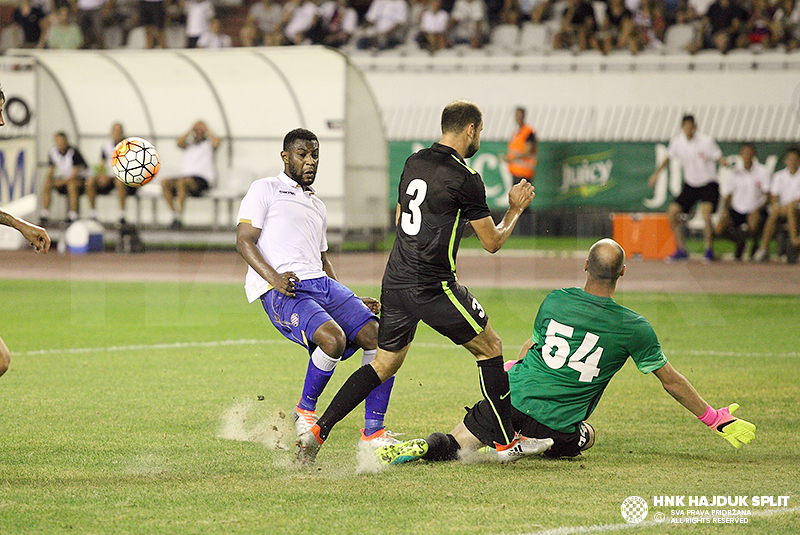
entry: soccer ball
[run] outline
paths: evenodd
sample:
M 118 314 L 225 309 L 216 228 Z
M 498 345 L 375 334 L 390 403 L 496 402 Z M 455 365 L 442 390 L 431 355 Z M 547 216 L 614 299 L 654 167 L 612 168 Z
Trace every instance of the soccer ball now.
M 160 158 L 155 148 L 149 141 L 136 137 L 130 137 L 121 141 L 115 148 L 112 158 L 112 166 L 115 177 L 128 186 L 138 187 L 144 185 L 154 178 L 160 167 Z

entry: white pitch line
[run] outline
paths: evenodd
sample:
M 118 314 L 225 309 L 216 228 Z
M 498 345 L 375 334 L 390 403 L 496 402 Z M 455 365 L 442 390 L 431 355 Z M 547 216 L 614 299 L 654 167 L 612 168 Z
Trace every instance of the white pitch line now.
M 273 340 L 242 339 L 238 340 L 226 340 L 202 342 L 185 342 L 167 343 L 159 344 L 100 347 L 48 349 L 19 352 L 18 355 L 27 356 L 38 356 L 60 354 L 81 354 L 115 352 L 153 350 L 196 348 L 217 347 L 243 345 L 272 344 L 290 344 L 291 342 L 287 340 Z
M 16 354 L 23 356 L 38 356 L 60 354 L 82 354 L 150 350 L 161 350 L 246 345 L 269 344 L 291 344 L 290 340 L 280 339 L 238 339 L 201 342 L 182 342 L 144 345 L 146 344 L 119 346 L 75 348 L 59 348 L 24 351 Z M 745 352 L 702 350 L 669 351 L 670 354 L 681 354 L 697 356 L 715 356 L 741 358 L 775 357 L 790 358 L 800 357 L 800 352 Z M 436 343 L 416 342 L 412 345 L 417 348 L 438 349 L 454 349 L 458 347 L 448 343 Z
M 652 520 L 648 520 L 635 524 L 624 523 L 614 524 L 604 524 L 589 526 L 563 527 L 534 532 L 523 533 L 518 535 L 569 535 L 610 532 L 651 527 L 656 526 L 673 526 L 666 522 L 657 522 Z M 755 510 L 749 517 L 744 516 L 741 518 L 758 517 L 766 517 L 784 514 L 800 513 L 800 506 L 795 507 L 777 509 Z M 694 524 L 680 524 L 680 526 L 694 526 Z

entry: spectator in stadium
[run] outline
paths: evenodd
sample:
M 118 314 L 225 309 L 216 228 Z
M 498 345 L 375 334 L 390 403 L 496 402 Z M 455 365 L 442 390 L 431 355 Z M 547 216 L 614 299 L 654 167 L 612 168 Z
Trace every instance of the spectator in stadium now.
M 112 124 L 111 137 L 104 143 L 101 149 L 101 159 L 94 172 L 86 181 L 86 193 L 90 207 L 89 218 L 97 220 L 96 207 L 96 198 L 98 194 L 106 194 L 115 191 L 118 199 L 119 212 L 118 221 L 125 224 L 125 205 L 127 197 L 136 193 L 136 188 L 127 186 L 115 178 L 112 165 L 112 158 L 116 145 L 126 137 L 121 123 Z
M 140 13 L 139 14 L 139 23 L 146 28 L 146 46 L 148 49 L 153 48 L 164 48 L 164 30 L 167 16 L 168 0 L 139 0 Z
M 320 6 L 321 40 L 321 44 L 333 47 L 338 48 L 344 45 L 349 41 L 356 30 L 358 25 L 358 15 L 354 8 L 349 6 L 347 0 L 328 0 Z
M 769 261 L 768 247 L 780 224 L 785 222 L 789 236 L 789 246 L 800 247 L 800 229 L 798 225 L 798 208 L 800 208 L 800 146 L 793 145 L 787 148 L 784 157 L 785 168 L 773 174 L 770 189 L 768 215 L 764 228 L 760 246 L 753 258 L 756 261 Z
M 291 16 L 292 10 L 295 4 L 281 0 L 262 0 L 254 3 L 247 15 L 254 20 L 262 36 L 263 44 L 267 46 L 275 46 L 280 45 L 284 42 L 283 29 Z
M 83 38 L 82 33 L 79 27 L 72 19 L 69 8 L 65 7 L 61 7 L 54 12 L 48 19 L 47 27 L 45 33 L 39 46 L 50 49 L 71 50 L 79 49 L 83 44 Z
M 749 141 L 741 144 L 739 153 L 742 164 L 733 168 L 723 188 L 723 206 L 720 218 L 715 229 L 715 235 L 727 237 L 736 243 L 735 259 L 741 261 L 748 238 L 752 239 L 750 257 L 752 258 L 758 247 L 758 240 L 763 229 L 763 224 L 767 214 L 766 207 L 770 183 L 770 178 L 766 167 L 758 162 L 755 145 Z
M 630 10 L 629 11 L 622 0 L 610 0 L 606 13 L 605 19 L 599 30 L 592 40 L 593 47 L 607 55 L 613 50 L 628 49 L 633 53 L 638 52 L 638 45 L 634 37 L 634 31 L 633 16 Z
M 690 51 L 695 52 L 701 49 L 716 49 L 724 53 L 736 44 L 742 25 L 747 19 L 747 12 L 738 4 L 737 0 L 718 0 L 709 6 L 707 13 L 701 20 L 700 29 L 697 40 Z
M 305 129 L 296 129 L 285 134 L 281 156 L 285 169 L 277 176 L 254 181 L 240 204 L 237 230 L 237 249 L 248 265 L 245 288 L 248 301 L 260 300 L 267 315 L 281 334 L 291 341 L 303 346 L 310 355 L 301 397 L 291 413 L 298 436 L 307 432 L 315 423 L 317 402 L 340 361 L 349 358 L 360 348 L 364 350 L 362 366 L 374 359 L 377 347 L 379 302 L 371 297 L 359 298 L 339 282 L 328 256 L 326 208 L 313 189 L 319 162 L 319 141 L 315 134 Z M 373 390 L 366 399 L 365 426 L 361 433 L 361 444 L 372 448 L 398 442 L 383 426 L 394 380 L 392 378 Z
M 24 48 L 35 48 L 39 43 L 43 34 L 42 26 L 46 19 L 46 15 L 40 7 L 32 5 L 30 0 L 24 0 L 14 9 L 12 17 L 14 22 L 20 26 L 23 37 L 20 46 Z
M 596 24 L 594 10 L 591 4 L 586 0 L 567 0 L 567 6 L 564 11 L 561 21 L 561 27 L 559 31 L 555 33 L 553 40 L 553 46 L 555 50 L 567 49 L 575 47 L 583 52 L 590 47 L 590 41 L 596 29 Z
M 175 178 L 163 179 L 162 184 L 162 190 L 165 198 L 173 214 L 172 229 L 179 229 L 183 227 L 182 217 L 185 201 L 189 196 L 198 197 L 216 184 L 215 150 L 220 146 L 220 139 L 213 134 L 203 121 L 198 121 L 187 133 L 178 138 L 177 145 L 184 150 L 183 161 L 179 176 Z
M 653 48 L 662 48 L 664 36 L 666 29 L 666 20 L 663 3 L 658 0 L 641 0 L 639 7 L 633 11 L 632 19 L 634 28 L 632 34 L 633 36 L 632 43 L 629 47 L 634 54 L 641 50 L 648 47 Z
M 716 411 L 700 396 L 690 382 L 671 365 L 664 354 L 654 330 L 646 318 L 614 302 L 617 280 L 625 273 L 624 250 L 614 240 L 602 239 L 592 246 L 585 264 L 586 278 L 584 288 L 565 288 L 551 292 L 542 303 L 535 318 L 532 337 L 520 349 L 519 360 L 508 363 L 514 426 L 522 436 L 554 441 L 551 448 L 543 453 L 548 457 L 574 457 L 593 446 L 595 439 L 594 428 L 585 421 L 594 411 L 607 384 L 631 356 L 640 373 L 655 375 L 667 393 L 702 422 L 737 448 L 755 438 L 755 425 L 730 415 L 739 406 L 735 404 Z M 398 464 L 419 459 L 435 461 L 457 460 L 461 451 L 468 452 L 493 443 L 502 435 L 484 399 L 469 409 L 463 420 L 449 434 L 435 433 L 424 439 L 418 439 L 378 448 L 375 452 L 383 464 Z M 522 451 L 521 456 L 536 453 Z
M 239 32 L 239 44 L 243 47 L 251 47 L 263 45 L 263 37 L 257 26 L 255 19 L 249 16 L 245 20 Z
M 41 192 L 42 196 L 41 224 L 44 226 L 49 220 L 50 212 L 51 195 L 53 190 L 68 196 L 69 203 L 68 222 L 77 221 L 79 196 L 85 191 L 86 162 L 78 149 L 69 145 L 66 133 L 59 132 L 54 135 L 55 144 L 49 151 L 49 166 Z
M 364 28 L 365 36 L 359 39 L 357 46 L 360 49 L 376 48 L 380 50 L 392 49 L 404 41 L 409 22 L 409 6 L 406 0 L 373 0 L 365 16 L 365 23 Z
M 682 214 L 688 214 L 696 204 L 699 204 L 704 223 L 705 249 L 704 258 L 707 262 L 715 260 L 713 249 L 713 239 L 714 233 L 711 217 L 717 207 L 719 199 L 719 187 L 716 164 L 725 165 L 725 160 L 718 145 L 710 136 L 697 133 L 697 126 L 693 115 L 684 115 L 681 124 L 681 132 L 671 139 L 668 146 L 668 154 L 648 180 L 650 188 L 655 187 L 660 175 L 671 159 L 677 159 L 682 166 L 684 184 L 680 195 L 669 205 L 668 212 L 669 223 L 677 246 L 676 252 L 670 256 L 670 260 L 683 260 L 689 258 L 684 243 Z
M 223 32 L 220 19 L 215 18 L 211 20 L 208 31 L 204 32 L 197 41 L 197 48 L 213 48 L 217 49 L 222 48 L 228 48 L 232 46 L 232 38 Z
M 465 160 L 479 151 L 483 119 L 480 109 L 472 102 L 459 100 L 446 105 L 441 117 L 442 138 L 429 148 L 419 150 L 406 160 L 398 189 L 400 193 L 396 210 L 396 237 L 384 274 L 382 285 L 378 351 L 373 361 L 354 372 L 336 394 L 322 416 L 310 430 L 297 438 L 296 458 L 301 464 L 312 465 L 319 450 L 334 426 L 349 414 L 375 388 L 392 377 L 403 363 L 415 336 L 418 323 L 422 321 L 470 352 L 476 359 L 482 393 L 489 403 L 501 429 L 502 437 L 496 447 L 499 458 L 510 458 L 524 446 L 516 436 L 511 422 L 508 377 L 503 367 L 502 342 L 488 322 L 488 317 L 480 304 L 457 279 L 455 266 L 458 246 L 468 223 L 486 251 L 495 252 L 505 244 L 520 214 L 534 198 L 534 187 L 525 181 L 512 187 L 508 195 L 509 207 L 501 222 L 495 225 L 486 202 L 485 186 L 480 174 L 466 165 Z
M 422 11 L 420 21 L 420 32 L 418 36 L 419 43 L 421 47 L 434 53 L 447 47 L 446 32 L 449 26 L 450 16 L 448 12 L 443 9 L 441 0 L 427 0 L 427 7 Z
M 48 252 L 51 242 L 50 238 L 45 229 L 0 210 L 0 225 L 8 226 L 17 230 L 28 240 L 35 249 L 37 253 L 41 251 L 46 254 Z M 0 377 L 8 370 L 10 363 L 10 352 L 7 346 L 0 336 Z M 1 87 L 0 89 L 0 127 L 5 125 L 3 114 L 3 109 L 5 102 L 5 95 Z
M 82 32 L 83 38 L 83 47 L 89 49 L 104 48 L 103 32 L 104 24 L 104 20 L 110 15 L 112 7 L 111 0 L 75 0 L 77 15 L 77 22 Z
M 182 0 L 182 5 L 186 18 L 187 48 L 197 48 L 198 42 L 202 35 L 210 30 L 211 22 L 215 16 L 215 11 L 214 6 L 211 0 Z
M 284 34 L 288 43 L 297 45 L 306 42 L 310 44 L 317 35 L 316 30 L 317 30 L 318 14 L 319 9 L 318 0 L 289 0 L 295 3 L 295 7 L 289 20 L 284 29 Z
M 796 49 L 800 44 L 800 3 L 795 0 L 780 0 L 777 5 L 772 21 L 773 33 L 776 37 L 778 43 L 783 44 L 790 50 Z
M 484 0 L 456 0 L 451 13 L 449 34 L 451 43 L 456 45 L 465 44 L 469 45 L 473 49 L 481 48 L 485 42 L 486 38 L 485 22 L 487 17 L 486 10 L 486 6 Z
M 747 48 L 753 45 L 758 45 L 764 48 L 771 48 L 778 40 L 778 34 L 774 33 L 775 28 L 773 24 L 774 10 L 768 5 L 767 0 L 752 0 L 750 9 L 747 19 L 743 22 L 736 46 L 739 48 Z

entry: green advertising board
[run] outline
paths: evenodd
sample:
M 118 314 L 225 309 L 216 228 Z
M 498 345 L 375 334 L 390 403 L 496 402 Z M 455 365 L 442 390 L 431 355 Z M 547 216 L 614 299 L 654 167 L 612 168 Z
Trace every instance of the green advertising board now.
M 680 192 L 681 182 L 679 166 L 673 165 L 654 189 L 648 187 L 647 182 L 658 161 L 666 157 L 666 143 L 660 144 L 649 142 L 540 142 L 535 182 L 536 196 L 532 206 L 537 210 L 573 209 L 586 208 L 619 212 L 636 212 L 665 211 L 670 200 Z M 506 149 L 506 142 L 483 141 L 479 152 L 470 159 L 469 165 L 481 174 L 486 186 L 488 204 L 491 209 L 504 210 L 508 207 L 507 195 L 513 181 L 502 159 Z M 393 141 L 389 143 L 390 209 L 396 204 L 398 184 L 406 158 L 421 148 L 429 146 L 432 141 Z M 757 147 L 761 161 L 772 170 L 783 166 L 779 162 L 786 143 L 761 143 Z M 738 154 L 738 143 L 719 143 L 726 157 Z

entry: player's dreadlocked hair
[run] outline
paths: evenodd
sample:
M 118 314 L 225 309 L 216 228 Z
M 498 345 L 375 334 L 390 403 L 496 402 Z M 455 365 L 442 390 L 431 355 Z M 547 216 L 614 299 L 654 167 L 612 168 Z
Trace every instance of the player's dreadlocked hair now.
M 302 128 L 297 128 L 287 133 L 283 141 L 283 150 L 286 151 L 298 140 L 309 141 L 318 141 L 317 136 L 309 130 Z
M 457 100 L 447 105 L 442 112 L 441 123 L 442 133 L 460 133 L 472 123 L 477 127 L 482 124 L 482 114 L 479 108 L 474 103 L 464 100 Z

